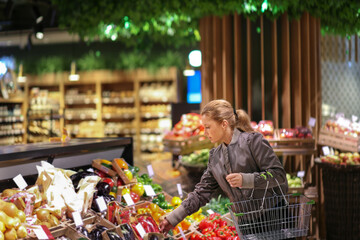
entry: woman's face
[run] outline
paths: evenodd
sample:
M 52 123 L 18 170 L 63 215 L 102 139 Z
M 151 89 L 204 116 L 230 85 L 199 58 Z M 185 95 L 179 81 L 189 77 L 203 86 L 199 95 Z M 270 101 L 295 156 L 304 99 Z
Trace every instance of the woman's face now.
M 223 141 L 224 135 L 224 128 L 221 123 L 219 123 L 217 122 L 205 115 L 202 115 L 202 122 L 204 126 L 205 130 L 205 134 L 209 139 L 212 143 L 221 142 Z

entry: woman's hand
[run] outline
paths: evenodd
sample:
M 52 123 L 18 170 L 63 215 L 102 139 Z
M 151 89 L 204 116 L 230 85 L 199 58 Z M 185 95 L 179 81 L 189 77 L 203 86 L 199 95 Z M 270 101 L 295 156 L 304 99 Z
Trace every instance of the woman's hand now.
M 174 228 L 169 222 L 166 218 L 165 219 L 161 221 L 159 227 L 160 225 L 160 232 L 164 234 L 165 235 L 173 228 Z
M 243 178 L 241 173 L 231 173 L 226 176 L 226 180 L 227 180 L 231 187 L 242 187 L 242 184 Z

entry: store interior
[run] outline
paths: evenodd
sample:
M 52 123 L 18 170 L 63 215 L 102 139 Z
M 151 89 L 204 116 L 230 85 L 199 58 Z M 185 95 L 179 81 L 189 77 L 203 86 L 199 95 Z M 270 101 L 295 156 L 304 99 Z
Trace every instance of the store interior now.
M 154 1 L 150 3 L 139 1 L 87 1 L 61 0 L 15 1 L 0 1 L 0 8 L 4 13 L 0 18 L 0 184 L 0 239 L 41 239 L 42 233 L 46 239 L 102 239 L 149 240 L 172 239 L 208 240 L 263 239 L 360 239 L 360 165 L 359 148 L 360 84 L 358 4 L 351 1 L 316 1 L 312 3 L 262 0 L 217 2 L 209 1 Z M 159 233 L 159 221 L 174 210 L 194 189 L 208 165 L 209 151 L 215 146 L 205 135 L 200 113 L 205 104 L 215 99 L 226 99 L 236 109 L 243 109 L 249 115 L 253 129 L 263 134 L 285 169 L 289 188 L 287 196 L 294 215 L 293 220 L 283 219 L 296 225 L 295 229 L 281 226 L 282 231 L 258 230 L 253 220 L 248 230 L 232 207 L 228 208 L 229 200 L 221 190 L 214 192 L 210 203 L 175 226 L 169 237 Z M 201 223 L 211 220 L 213 212 L 228 229 L 230 236 L 208 235 Z M 149 214 L 151 219 L 143 225 L 141 214 Z M 11 201 L 13 212 L 6 210 Z M 96 202 L 99 197 L 105 202 Z

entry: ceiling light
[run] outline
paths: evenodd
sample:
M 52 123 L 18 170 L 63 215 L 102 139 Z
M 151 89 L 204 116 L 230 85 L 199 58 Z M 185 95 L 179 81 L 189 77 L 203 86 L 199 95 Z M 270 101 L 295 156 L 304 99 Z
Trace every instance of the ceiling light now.
M 189 64 L 194 67 L 200 67 L 202 63 L 202 55 L 200 50 L 194 50 L 190 52 L 188 57 L 189 61 Z
M 43 40 L 44 35 L 43 28 L 42 24 L 36 24 L 34 28 L 35 36 L 36 38 L 41 40 L 42 38 Z
M 7 67 L 6 67 L 5 63 L 0 61 L 0 75 L 4 75 L 7 71 Z

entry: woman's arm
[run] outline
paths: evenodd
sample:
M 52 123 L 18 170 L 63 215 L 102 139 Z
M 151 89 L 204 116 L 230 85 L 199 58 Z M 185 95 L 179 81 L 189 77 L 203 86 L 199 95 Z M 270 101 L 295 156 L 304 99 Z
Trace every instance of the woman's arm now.
M 276 178 L 280 185 L 287 184 L 286 173 L 280 161 L 274 152 L 268 141 L 264 139 L 262 134 L 258 133 L 253 133 L 249 135 L 247 142 L 249 146 L 252 155 L 260 171 L 253 173 L 242 173 L 243 181 L 242 188 L 259 188 L 263 189 L 266 188 L 267 180 L 269 180 L 269 188 L 272 188 L 278 186 L 275 180 L 269 176 L 266 172 L 267 171 L 272 174 L 273 177 Z M 265 175 L 267 179 L 265 181 L 264 176 Z
M 209 165 L 208 167 L 202 176 L 200 182 L 196 184 L 194 192 L 189 193 L 187 198 L 183 201 L 181 205 L 168 215 L 166 218 L 172 226 L 176 226 L 180 222 L 187 216 L 197 211 L 200 207 L 205 205 L 210 200 L 211 196 L 219 186 L 216 180 L 213 176 L 211 172 Z M 209 160 L 210 161 L 212 154 L 214 150 L 211 150 Z

